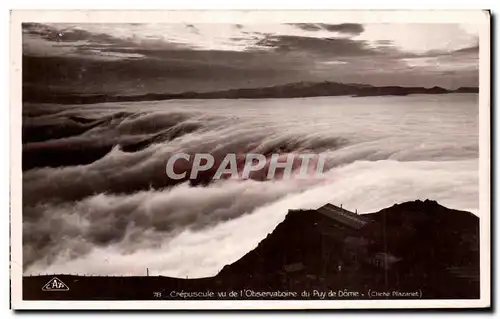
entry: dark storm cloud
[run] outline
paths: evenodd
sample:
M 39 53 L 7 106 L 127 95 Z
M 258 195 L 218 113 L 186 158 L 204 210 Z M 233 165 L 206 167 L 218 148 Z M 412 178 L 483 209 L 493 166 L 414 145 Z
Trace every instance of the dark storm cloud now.
M 94 50 L 112 52 L 112 49 L 123 50 L 121 49 L 141 48 L 145 47 L 153 49 L 167 49 L 172 50 L 190 48 L 188 45 L 175 42 L 168 42 L 163 39 L 153 37 L 140 39 L 136 38 L 118 38 L 105 33 L 97 33 L 71 27 L 63 29 L 58 29 L 46 24 L 32 23 L 23 23 L 23 33 L 27 35 L 35 36 L 45 40 L 50 44 L 56 47 L 61 47 L 74 48 L 81 51 Z M 190 28 L 197 33 L 197 29 L 191 25 L 185 25 Z
M 287 35 L 268 35 L 257 43 L 258 46 L 271 48 L 280 52 L 306 52 L 327 55 L 332 57 L 351 56 L 358 56 L 377 55 L 381 53 L 377 50 L 369 47 L 365 41 L 357 41 L 345 38 L 321 38 Z
M 362 24 L 351 23 L 337 24 L 312 23 L 294 23 L 290 24 L 300 29 L 307 31 L 317 31 L 324 30 L 332 32 L 337 32 L 356 35 L 360 34 L 364 32 L 364 28 Z
M 91 43 L 108 45 L 115 44 L 129 44 L 127 42 L 104 33 L 94 33 L 80 29 L 69 28 L 61 30 L 58 30 L 48 25 L 36 23 L 23 23 L 22 27 L 24 34 L 36 35 L 43 39 L 53 42 L 66 42 L 87 41 Z
M 28 68 L 25 74 L 27 81 L 49 77 L 58 78 L 62 81 L 87 77 L 99 79 L 99 77 L 113 73 L 117 79 L 149 77 L 174 78 L 204 78 L 208 79 L 212 76 L 223 76 L 230 79 L 235 73 L 250 72 L 246 74 L 255 76 L 260 74 L 264 76 L 268 75 L 275 70 L 285 71 L 288 66 L 284 61 L 280 63 L 273 55 L 266 55 L 275 63 L 273 68 L 269 62 L 258 65 L 259 55 L 253 57 L 256 61 L 252 62 L 252 57 L 244 54 L 241 58 L 248 58 L 249 64 L 238 65 L 238 56 L 232 56 L 226 52 L 217 52 L 209 51 L 209 56 L 203 56 L 203 52 L 194 53 L 187 51 L 181 51 L 176 54 L 169 55 L 164 51 L 146 51 L 152 55 L 142 59 L 123 59 L 105 62 L 97 60 L 61 57 L 46 58 L 36 57 L 25 57 L 24 62 Z M 71 70 L 81 70 L 75 74 Z M 153 58 L 159 55 L 163 58 Z M 225 56 L 229 60 L 224 60 Z
M 318 31 L 322 29 L 319 25 L 320 24 L 312 23 L 293 23 L 289 25 L 291 25 L 296 27 L 305 31 Z
M 343 33 L 356 34 L 360 34 L 364 32 L 364 28 L 362 24 L 348 23 L 344 23 L 346 24 L 336 24 L 338 25 L 330 24 L 321 24 L 322 27 L 326 30 L 330 31 L 334 31 Z
M 36 57 L 24 56 L 23 61 L 23 76 L 24 84 L 43 85 L 51 84 L 57 87 L 68 87 L 71 91 L 92 92 L 110 92 L 114 93 L 127 92 L 132 89 L 142 93 L 155 92 L 179 92 L 193 90 L 200 91 L 224 89 L 228 87 L 254 87 L 262 85 L 272 85 L 276 83 L 285 83 L 289 80 L 301 80 L 303 76 L 302 70 L 306 69 L 305 61 L 292 56 L 284 57 L 272 52 L 199 51 L 187 50 L 110 49 L 101 49 L 102 53 L 109 50 L 115 53 L 130 53 L 143 54 L 144 58 L 132 59 L 120 59 L 108 61 L 70 57 Z
M 24 25 L 25 33 L 38 36 L 53 44 L 58 48 L 70 48 L 74 54 L 70 56 L 25 55 L 23 59 L 23 78 L 25 86 L 36 87 L 48 85 L 72 92 L 99 93 L 105 92 L 112 93 L 134 90 L 142 93 L 149 92 L 179 92 L 189 90 L 205 91 L 233 87 L 253 87 L 278 83 L 285 83 L 289 80 L 301 80 L 310 61 L 306 61 L 292 54 L 285 57 L 278 53 L 267 50 L 251 51 L 195 50 L 184 44 L 168 42 L 158 39 L 119 39 L 112 36 L 71 29 L 61 32 L 51 26 L 38 24 Z M 65 35 L 62 41 L 58 40 L 60 33 Z M 114 59 L 105 59 L 110 56 L 118 58 Z M 83 43 L 75 43 L 75 41 L 86 41 Z

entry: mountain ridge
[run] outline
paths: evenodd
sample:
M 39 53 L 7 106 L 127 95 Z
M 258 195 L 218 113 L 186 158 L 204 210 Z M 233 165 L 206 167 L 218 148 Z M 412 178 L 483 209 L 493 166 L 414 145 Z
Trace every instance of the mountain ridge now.
M 154 101 L 178 99 L 255 99 L 278 98 L 294 98 L 328 96 L 351 96 L 355 97 L 372 96 L 404 96 L 412 94 L 438 94 L 461 93 L 479 93 L 478 87 L 463 87 L 453 90 L 445 89 L 441 87 L 435 86 L 431 88 L 421 87 L 381 86 L 375 86 L 364 84 L 350 83 L 346 84 L 332 81 L 325 81 L 321 82 L 297 82 L 280 85 L 256 88 L 245 88 L 203 92 L 163 93 L 150 93 L 138 95 L 123 95 L 89 94 L 82 95 L 59 92 L 49 92 L 31 87 L 23 87 L 23 102 L 70 104 L 86 104 L 114 102 Z

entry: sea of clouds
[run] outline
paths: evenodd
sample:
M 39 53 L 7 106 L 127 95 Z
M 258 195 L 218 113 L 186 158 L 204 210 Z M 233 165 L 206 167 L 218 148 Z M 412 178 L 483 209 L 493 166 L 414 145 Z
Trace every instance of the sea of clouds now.
M 288 102 L 272 100 L 256 101 L 181 101 L 97 104 L 87 106 L 25 105 L 23 109 L 23 264 L 25 274 L 58 273 L 142 275 L 148 267 L 150 274 L 192 278 L 215 275 L 222 267 L 242 257 L 271 232 L 291 208 L 315 208 L 330 202 L 361 212 L 374 212 L 399 202 L 430 198 L 447 207 L 478 213 L 478 164 L 477 101 L 468 96 L 455 103 L 440 97 L 430 101 L 424 98 L 357 99 L 355 104 L 345 98 L 298 99 Z M 197 183 L 170 180 L 165 173 L 165 164 L 169 157 L 180 152 L 191 154 L 203 152 L 221 157 L 228 153 L 284 154 L 306 152 L 326 155 L 325 172 L 320 179 L 219 180 Z M 402 100 L 411 105 L 401 107 Z

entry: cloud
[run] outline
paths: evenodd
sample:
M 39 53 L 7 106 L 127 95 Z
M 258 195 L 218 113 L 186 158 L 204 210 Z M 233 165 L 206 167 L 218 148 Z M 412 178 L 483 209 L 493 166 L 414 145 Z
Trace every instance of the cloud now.
M 302 30 L 309 31 L 318 31 L 322 29 L 319 25 L 320 24 L 312 23 L 293 23 L 289 25 L 292 25 Z
M 267 86 L 290 81 L 299 81 L 307 77 L 308 70 L 307 66 L 311 62 L 292 55 L 285 57 L 273 52 L 200 51 L 186 50 L 152 50 L 139 48 L 130 50 L 111 49 L 112 53 L 127 56 L 140 55 L 144 58 L 127 58 L 105 61 L 101 59 L 89 59 L 85 57 L 44 57 L 24 56 L 23 61 L 23 80 L 25 85 L 44 86 L 63 87 L 70 91 L 94 93 L 124 93 L 129 94 L 157 92 L 162 93 L 194 90 L 198 91 L 217 90 L 230 88 Z M 107 48 L 102 51 L 108 53 Z
M 357 35 L 362 33 L 364 30 L 364 28 L 362 24 L 349 23 L 346 23 L 342 24 L 321 24 L 321 27 L 326 30 Z
M 211 101 L 202 107 L 205 113 L 199 115 L 198 106 L 177 102 L 141 103 L 138 113 L 129 114 L 131 106 L 100 105 L 50 112 L 31 120 L 35 123 L 53 124 L 52 128 L 65 124 L 68 119 L 98 118 L 98 113 L 107 121 L 101 126 L 77 135 L 72 144 L 88 147 L 84 141 L 110 141 L 114 137 L 157 132 L 170 128 L 172 124 L 186 121 L 203 123 L 203 128 L 174 140 L 164 141 L 137 153 L 125 153 L 115 149 L 104 158 L 88 165 L 72 165 L 61 168 L 46 168 L 27 171 L 23 176 L 23 260 L 25 273 L 50 272 L 72 272 L 102 274 L 137 274 L 144 270 L 145 261 L 156 274 L 176 276 L 198 276 L 213 275 L 226 264 L 234 261 L 250 250 L 282 220 L 289 208 L 317 207 L 328 201 L 365 212 L 374 211 L 400 201 L 432 197 L 447 205 L 464 209 L 477 208 L 477 140 L 466 138 L 457 144 L 445 138 L 439 143 L 423 143 L 422 137 L 411 134 L 411 140 L 386 132 L 387 136 L 368 141 L 352 140 L 345 147 L 337 148 L 336 136 L 338 128 L 332 122 L 341 121 L 342 115 L 321 121 L 313 128 L 307 125 L 293 125 L 294 118 L 282 118 L 286 109 L 304 110 L 304 100 L 293 100 L 283 106 L 282 101 L 268 101 L 260 106 L 272 104 L 269 109 L 279 120 L 264 123 L 246 108 L 258 102 L 250 101 L 235 113 L 220 113 L 220 109 L 234 109 L 234 101 Z M 156 188 L 149 185 L 155 177 L 164 176 L 164 161 L 169 151 L 219 149 L 223 151 L 257 149 L 321 149 L 329 153 L 328 170 L 324 180 L 282 180 L 262 182 L 222 180 L 204 187 L 193 187 L 183 184 L 167 188 Z M 374 118 L 360 124 L 370 131 L 387 118 Z M 54 139 L 47 142 L 61 147 L 70 140 Z M 447 120 L 445 115 L 437 114 L 436 123 Z M 94 254 L 104 249 L 105 253 L 96 259 Z M 395 97 L 393 107 L 401 106 Z M 290 132 L 290 123 L 294 126 L 294 132 Z M 130 192 L 122 192 L 125 185 Z
M 357 35 L 361 34 L 364 30 L 363 24 L 351 23 L 336 24 L 314 23 L 294 23 L 290 24 L 302 30 L 307 31 L 317 31 L 324 30 L 332 32 L 338 32 L 348 34 Z
M 250 213 L 258 207 L 276 200 L 288 194 L 299 191 L 305 187 L 295 183 L 260 183 L 252 181 L 229 181 L 214 184 L 210 187 L 198 188 L 183 184 L 168 190 L 138 192 L 130 195 L 109 195 L 104 193 L 84 199 L 75 203 L 69 203 L 28 207 L 25 212 L 26 221 L 24 225 L 25 232 L 25 266 L 29 266 L 34 261 L 59 253 L 62 247 L 69 248 L 75 256 L 82 253 L 78 248 L 85 247 L 108 246 L 117 243 L 131 251 L 141 248 L 154 246 L 154 242 L 164 238 L 168 238 L 188 228 L 197 230 Z M 57 238 L 62 236 L 70 237 L 71 243 L 57 243 Z M 51 238 L 48 240 L 39 240 L 42 238 Z
M 67 157 L 94 152 L 101 144 L 115 147 L 105 155 L 88 164 L 68 164 L 62 167 L 40 167 L 23 172 L 23 258 L 25 272 L 68 272 L 77 269 L 81 273 L 138 273 L 132 265 L 143 269 L 146 254 L 155 260 L 154 271 L 166 275 L 181 275 L 187 269 L 190 276 L 213 275 L 225 264 L 236 260 L 262 240 L 284 216 L 289 208 L 320 205 L 329 200 L 364 212 L 385 207 L 399 201 L 432 197 L 465 209 L 477 207 L 477 137 L 469 136 L 456 143 L 446 138 L 441 130 L 450 119 L 443 113 L 436 113 L 424 137 L 412 133 L 405 137 L 392 132 L 391 126 L 371 141 L 339 133 L 337 123 L 344 123 L 342 112 L 332 112 L 328 104 L 311 101 L 319 111 L 310 113 L 303 99 L 292 99 L 283 104 L 283 100 L 251 101 L 180 101 L 140 102 L 134 105 L 99 104 L 82 107 L 39 105 L 26 105 L 22 110 L 31 116 L 23 122 L 23 128 L 29 137 L 23 148 L 23 160 L 29 157 L 24 151 L 31 148 L 47 150 L 67 150 Z M 158 182 L 165 178 L 165 162 L 171 154 L 180 152 L 241 153 L 293 152 L 322 153 L 327 154 L 326 173 L 323 179 L 256 181 L 220 180 L 205 186 L 192 187 L 185 183 L 167 186 Z M 175 138 L 160 139 L 137 152 L 124 152 L 116 146 L 133 137 L 147 137 L 173 129 L 178 133 Z M 358 132 L 358 126 L 370 131 L 386 123 L 387 117 L 372 117 L 365 122 L 349 124 L 351 132 Z M 478 108 L 468 107 L 477 102 L 456 96 L 470 113 L 462 115 L 472 119 Z M 110 266 L 102 260 L 93 260 L 89 256 L 101 249 L 107 250 Z M 255 115 L 255 106 L 265 107 L 269 115 L 264 118 Z M 395 97 L 385 107 L 399 109 L 401 97 Z M 290 109 L 314 116 L 308 120 L 299 115 L 288 117 Z M 195 244 L 192 235 L 212 232 Z M 369 102 L 361 100 L 356 108 L 363 110 Z M 438 143 L 429 143 L 437 135 L 443 139 Z M 223 234 L 212 230 L 220 227 L 227 227 Z M 50 161 L 62 161 L 61 156 L 52 156 Z M 131 258 L 129 263 L 119 263 L 123 259 Z M 441 100 L 444 96 L 428 98 Z M 34 126 L 43 130 L 33 131 Z
M 478 75 L 477 72 L 479 68 L 479 46 L 477 45 L 472 46 L 450 51 L 442 50 L 437 50 L 426 52 L 422 54 L 410 54 L 401 57 L 400 61 L 405 63 L 409 67 L 422 71 L 426 71 L 430 74 L 436 73 L 446 75 L 455 75 L 460 74 L 467 75 L 467 78 L 472 79 L 476 79 Z M 474 86 L 478 84 L 468 85 L 469 86 Z
M 36 35 L 46 40 L 54 42 L 69 42 L 86 41 L 95 44 L 112 45 L 121 44 L 119 45 L 129 44 L 129 42 L 125 41 L 104 33 L 93 33 L 82 29 L 70 28 L 56 28 L 47 24 L 33 23 L 23 23 L 22 27 L 24 34 Z
M 269 35 L 257 43 L 257 46 L 266 47 L 270 48 L 279 52 L 298 52 L 313 53 L 325 55 L 332 57 L 338 57 L 349 56 L 349 57 L 358 56 L 377 55 L 381 53 L 373 48 L 369 47 L 366 41 L 357 41 L 345 38 L 321 38 L 300 36 L 282 35 Z
M 133 36 L 123 37 L 117 37 L 106 33 L 92 32 L 72 26 L 67 26 L 63 24 L 52 25 L 35 23 L 24 23 L 22 27 L 24 36 L 23 43 L 26 46 L 30 46 L 30 39 L 34 36 L 40 39 L 46 40 L 45 45 L 53 48 L 70 49 L 73 56 L 84 55 L 91 56 L 95 59 L 107 59 L 107 56 L 112 55 L 118 58 L 134 58 L 139 57 L 134 49 L 146 48 L 152 50 L 173 50 L 191 48 L 188 45 L 166 40 L 158 37 L 147 37 L 141 38 Z M 196 32 L 196 28 L 190 24 L 185 26 L 193 32 Z M 128 50 L 129 55 L 125 55 L 125 50 Z
M 181 24 L 177 25 L 120 25 L 114 26 L 51 24 L 23 23 L 23 83 L 25 88 L 68 92 L 122 94 L 167 93 L 177 93 L 185 91 L 207 91 L 237 88 L 270 86 L 299 81 L 321 81 L 358 82 L 376 85 L 408 85 L 427 86 L 431 83 L 448 87 L 453 65 L 459 65 L 461 70 L 477 68 L 477 46 L 466 47 L 455 51 L 438 50 L 415 53 L 404 51 L 391 40 L 364 37 L 369 29 L 363 25 L 350 23 L 338 24 L 304 23 L 289 25 L 276 25 L 279 32 L 269 32 L 270 27 L 227 25 L 227 29 L 221 26 Z M 440 63 L 446 63 L 446 59 L 454 59 L 447 68 L 432 67 L 438 64 L 412 63 L 411 59 L 439 56 Z M 476 77 L 470 77 L 468 73 L 453 80 L 453 85 L 463 81 L 463 86 L 470 85 Z M 449 72 L 445 82 L 437 78 L 438 72 Z M 428 78 L 424 79 L 421 69 L 428 72 Z M 387 77 L 393 71 L 394 77 Z
M 227 89 L 228 82 L 237 87 L 253 87 L 284 82 L 285 78 L 301 80 L 305 75 L 309 61 L 301 60 L 295 56 L 284 57 L 269 51 L 253 51 L 210 50 L 195 48 L 187 44 L 158 38 L 119 37 L 75 29 L 60 25 L 24 24 L 25 40 L 23 79 L 25 85 L 37 86 L 41 83 L 66 90 L 75 91 L 77 87 L 84 93 L 111 93 L 120 91 L 144 93 L 155 92 L 179 92 L 187 90 L 202 90 Z M 44 47 L 31 48 L 33 34 L 44 39 Z M 199 30 L 190 24 L 184 28 Z
M 192 32 L 196 34 L 199 34 L 199 32 L 198 28 L 197 28 L 192 24 L 186 24 L 186 27 Z
M 463 53 L 468 53 L 479 54 L 479 45 L 475 45 L 473 46 L 467 47 L 453 51 L 452 54 Z

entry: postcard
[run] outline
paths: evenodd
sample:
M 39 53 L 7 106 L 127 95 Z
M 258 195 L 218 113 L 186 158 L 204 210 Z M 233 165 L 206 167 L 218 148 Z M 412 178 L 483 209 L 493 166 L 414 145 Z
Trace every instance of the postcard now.
M 487 308 L 491 307 L 490 174 L 490 15 L 489 11 L 371 11 L 26 11 L 11 11 L 11 296 L 13 309 L 302 309 Z

